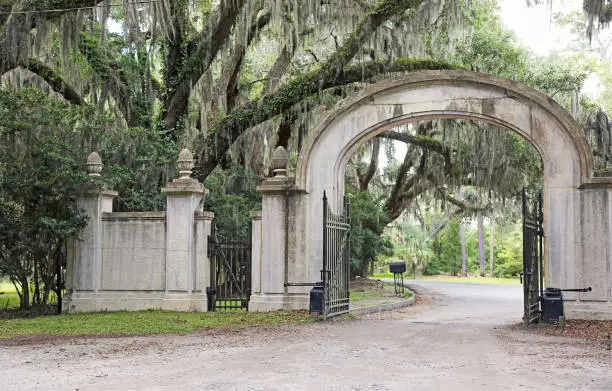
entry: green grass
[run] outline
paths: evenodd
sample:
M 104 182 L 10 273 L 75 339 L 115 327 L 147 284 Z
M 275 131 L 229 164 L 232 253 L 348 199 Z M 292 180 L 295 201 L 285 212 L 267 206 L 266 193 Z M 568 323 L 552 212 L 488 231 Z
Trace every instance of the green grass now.
M 151 311 L 126 312 L 128 311 L 90 313 L 50 316 L 44 316 L 28 319 L 0 319 L 0 338 L 9 338 L 28 335 L 93 335 L 100 336 L 139 335 L 169 333 L 188 333 L 201 328 L 227 326 L 238 328 L 250 326 L 269 325 L 287 323 L 299 323 L 312 321 L 312 317 L 305 311 L 282 311 L 262 313 L 253 313 L 241 311 L 206 312 L 207 313 L 149 310 Z
M 349 301 L 357 301 L 391 296 L 395 293 L 384 290 L 379 290 L 375 291 L 350 291 Z
M 502 278 L 480 277 L 465 277 L 441 275 L 434 275 L 432 276 L 418 276 L 417 279 L 420 280 L 432 281 L 449 282 L 469 283 L 492 284 L 498 284 L 519 285 L 520 283 L 519 279 L 513 278 Z M 376 278 L 388 278 L 393 279 L 393 273 L 375 273 L 373 277 Z M 404 280 L 411 279 L 411 275 L 404 274 Z
M 13 284 L 9 282 L 0 281 L 0 292 L 3 294 L 0 294 L 0 310 L 15 309 L 19 308 L 20 301 L 17 293 Z M 48 303 L 57 303 L 57 298 L 55 292 L 49 292 L 49 298 Z
M 12 283 L 4 282 L 0 282 L 0 292 L 3 292 L 0 295 L 0 310 L 18 308 L 20 303 L 19 298 Z

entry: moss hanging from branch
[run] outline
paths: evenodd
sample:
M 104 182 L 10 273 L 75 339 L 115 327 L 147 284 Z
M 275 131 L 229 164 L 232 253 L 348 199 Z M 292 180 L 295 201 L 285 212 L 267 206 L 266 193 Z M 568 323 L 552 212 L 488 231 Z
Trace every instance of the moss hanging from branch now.
M 358 82 L 368 81 L 373 78 L 400 72 L 411 72 L 421 70 L 442 70 L 457 69 L 458 67 L 447 62 L 431 59 L 413 59 L 401 58 L 390 64 L 380 61 L 375 61 L 348 68 L 340 75 L 328 70 L 321 70 L 309 72 L 301 75 L 282 87 L 275 93 L 264 97 L 254 104 L 236 109 L 229 115 L 222 120 L 204 140 L 196 140 L 196 148 L 200 153 L 201 158 L 199 164 L 201 175 L 206 176 L 212 171 L 227 149 L 246 129 L 282 113 L 301 101 L 326 89 Z

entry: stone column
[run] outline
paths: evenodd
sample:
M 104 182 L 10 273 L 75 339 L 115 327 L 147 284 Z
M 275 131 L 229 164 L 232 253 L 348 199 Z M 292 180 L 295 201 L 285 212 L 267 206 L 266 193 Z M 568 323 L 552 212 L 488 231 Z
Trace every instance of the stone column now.
M 261 295 L 261 286 L 262 266 L 261 262 L 262 256 L 262 212 L 259 211 L 251 212 L 252 223 L 251 236 L 252 253 L 251 256 L 251 295 Z
M 273 154 L 272 164 L 274 171 L 274 177 L 266 179 L 257 189 L 262 195 L 261 236 L 261 254 L 260 259 L 256 261 L 257 253 L 254 246 L 254 263 L 259 262 L 259 269 L 254 266 L 253 283 L 258 291 L 253 290 L 249 303 L 249 311 L 270 311 L 284 309 L 300 309 L 308 307 L 308 299 L 303 295 L 290 294 L 285 284 L 290 273 L 287 269 L 288 257 L 288 224 L 290 216 L 289 199 L 293 191 L 293 179 L 287 176 L 288 152 L 282 147 L 278 147 Z M 259 276 L 259 282 L 255 281 Z
M 193 166 L 193 158 L 190 150 L 184 149 L 180 152 L 178 163 L 180 176 L 161 190 L 167 196 L 166 221 L 166 287 L 161 309 L 185 311 L 197 310 L 206 311 L 206 294 L 196 293 L 196 278 L 197 272 L 196 261 L 195 218 L 197 212 L 201 212 L 205 189 L 201 183 L 190 177 Z
M 78 207 L 84 210 L 89 219 L 87 225 L 81 232 L 78 239 L 70 241 L 68 245 L 69 250 L 67 262 L 66 283 L 66 294 L 63 300 L 63 312 L 70 312 L 87 310 L 95 301 L 96 293 L 101 290 L 102 268 L 102 250 L 103 246 L 102 217 L 104 213 L 112 212 L 112 201 L 119 193 L 103 189 L 99 180 L 103 165 L 98 152 L 92 152 L 88 157 L 86 167 L 90 180 L 86 185 L 84 193 L 77 201 Z

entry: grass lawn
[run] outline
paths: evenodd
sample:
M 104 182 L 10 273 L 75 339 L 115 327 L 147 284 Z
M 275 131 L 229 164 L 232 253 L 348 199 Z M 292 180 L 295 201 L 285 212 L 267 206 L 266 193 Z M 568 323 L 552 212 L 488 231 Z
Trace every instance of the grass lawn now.
M 6 309 L 15 308 L 19 307 L 19 298 L 12 283 L 4 282 L 0 281 L 0 310 Z
M 391 285 L 391 291 L 386 290 L 382 291 L 367 291 L 363 292 L 359 291 L 351 291 L 349 299 L 351 301 L 357 301 L 371 299 L 380 298 L 385 297 L 396 296 L 393 290 L 393 288 Z M 404 298 L 410 298 L 413 294 L 405 290 Z
M 490 284 L 499 284 L 520 285 L 520 282 L 518 278 L 502 278 L 480 277 L 466 277 L 442 275 L 433 275 L 431 276 L 418 276 L 417 280 L 425 280 L 445 282 L 473 283 Z M 393 279 L 393 273 L 375 273 L 373 277 L 376 278 L 388 278 Z M 411 275 L 404 274 L 404 280 L 411 279 Z
M 226 311 L 201 313 L 197 312 L 180 312 L 151 310 L 149 311 L 127 312 L 128 311 L 89 313 L 51 316 L 44 316 L 28 319 L 0 319 L 0 339 L 31 335 L 93 335 L 100 336 L 139 335 L 169 333 L 188 333 L 200 328 L 228 326 L 238 329 L 242 327 L 251 326 L 309 322 L 313 319 L 306 311 L 281 311 L 262 313 L 252 313 L 244 311 Z
M 18 308 L 20 303 L 18 295 L 13 284 L 9 282 L 0 281 L 0 311 L 14 309 Z M 49 299 L 48 303 L 57 303 L 57 298 L 55 292 L 49 292 Z
M 387 298 L 392 300 L 379 301 L 375 304 L 385 304 L 401 300 L 402 296 L 397 294 L 396 296 L 393 285 L 383 283 L 379 281 L 370 279 L 358 279 L 350 282 L 350 294 L 349 298 L 350 302 L 358 305 L 357 302 L 366 300 L 371 302 L 368 305 L 374 304 L 371 303 L 372 299 L 382 299 Z M 406 290 L 402 298 L 407 299 L 411 297 L 412 293 Z

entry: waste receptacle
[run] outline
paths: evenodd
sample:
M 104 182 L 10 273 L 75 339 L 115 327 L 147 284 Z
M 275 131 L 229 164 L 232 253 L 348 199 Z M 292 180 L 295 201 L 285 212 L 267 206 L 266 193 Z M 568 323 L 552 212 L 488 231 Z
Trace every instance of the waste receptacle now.
M 557 288 L 551 288 L 549 287 L 545 289 L 542 299 L 541 307 L 542 311 L 542 321 L 550 323 L 557 323 L 560 316 L 564 316 L 564 310 L 563 297 L 561 289 Z
M 206 288 L 207 300 L 207 310 L 210 311 L 215 311 L 216 297 L 216 289 L 209 287 Z
M 323 314 L 324 306 L 324 287 L 322 281 L 318 281 L 310 291 L 310 313 L 319 315 Z

